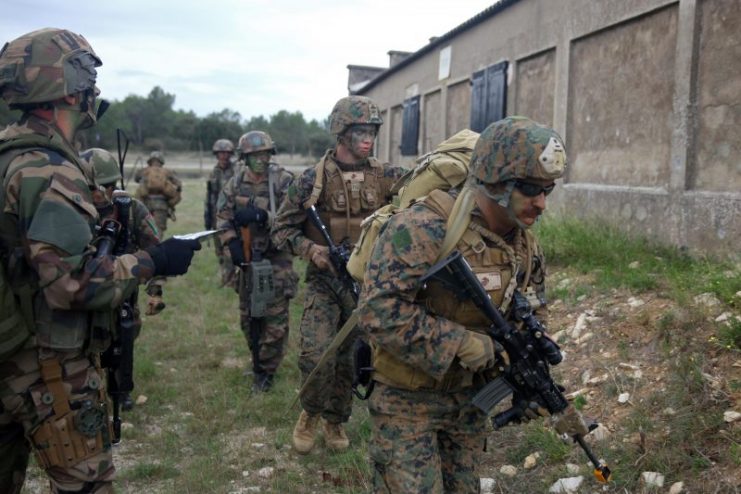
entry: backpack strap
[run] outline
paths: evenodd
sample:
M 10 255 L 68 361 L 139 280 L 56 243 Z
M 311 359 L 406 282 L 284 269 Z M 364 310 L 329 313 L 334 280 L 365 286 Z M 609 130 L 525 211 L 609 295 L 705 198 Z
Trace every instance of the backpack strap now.
M 311 195 L 304 203 L 303 208 L 307 209 L 315 205 L 318 201 L 323 189 L 324 181 L 324 172 L 326 167 L 326 163 L 328 159 L 329 150 L 324 156 L 315 167 L 315 178 Z

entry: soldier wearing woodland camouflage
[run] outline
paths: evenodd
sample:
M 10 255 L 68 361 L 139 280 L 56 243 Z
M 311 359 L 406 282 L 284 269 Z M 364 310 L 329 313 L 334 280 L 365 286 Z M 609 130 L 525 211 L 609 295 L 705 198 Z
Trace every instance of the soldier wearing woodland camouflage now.
M 372 251 L 359 304 L 359 325 L 368 332 L 373 351 L 375 389 L 369 401 L 373 435 L 369 447 L 374 493 L 422 492 L 478 493 L 480 486 L 476 468 L 486 444 L 485 416 L 471 401 L 484 382 L 484 372 L 490 380 L 496 375 L 495 364 L 509 361 L 504 349 L 484 333 L 490 321 L 469 301 L 459 301 L 453 293 L 434 281 L 422 286 L 419 279 L 440 259 L 454 249 L 461 252 L 495 303 L 506 313 L 515 289 L 522 290 L 544 322 L 545 310 L 545 265 L 542 251 L 529 229 L 546 208 L 546 198 L 567 166 L 563 141 L 555 131 L 523 117 L 512 117 L 490 124 L 479 137 L 473 152 L 468 180 L 457 197 L 437 189 L 412 206 L 391 217 Z M 561 425 L 562 432 L 587 433 L 583 420 L 570 412 L 570 429 Z M 444 245 L 450 244 L 446 233 L 460 223 L 464 225 L 446 253 Z M 528 409 L 529 419 L 548 412 L 538 406 Z
M 129 198 L 129 194 L 125 191 L 116 189 L 116 183 L 121 180 L 120 168 L 114 156 L 108 151 L 98 148 L 92 148 L 82 152 L 80 156 L 84 163 L 93 170 L 95 184 L 101 188 L 93 191 L 93 202 L 102 220 L 110 218 L 120 222 L 119 213 L 113 199 L 123 197 Z M 157 245 L 161 242 L 153 217 L 143 203 L 135 198 L 130 198 L 131 201 L 128 211 L 128 237 L 125 241 L 126 253 L 131 253 Z M 164 279 L 158 277 L 150 280 L 146 285 L 147 301 L 146 315 L 156 315 L 166 307 L 162 298 Z M 134 291 L 132 296 L 134 338 L 138 338 L 142 325 L 138 303 L 138 291 Z M 134 403 L 129 393 L 125 393 L 122 400 L 122 410 L 129 410 L 133 408 Z
M 336 147 L 328 151 L 317 165 L 308 169 L 291 185 L 273 226 L 273 239 L 279 247 L 284 247 L 309 262 L 306 274 L 306 295 L 300 328 L 301 338 L 299 367 L 304 381 L 356 306 L 351 294 L 332 271 L 327 246 L 323 238 L 307 217 L 305 210 L 314 204 L 335 243 L 346 241 L 353 245 L 358 239 L 361 220 L 390 200 L 392 184 L 403 175 L 404 169 L 382 163 L 371 156 L 373 144 L 382 122 L 378 106 L 367 97 L 352 96 L 339 99 L 330 116 L 330 131 L 338 137 Z M 343 425 L 351 415 L 353 366 L 351 353 L 354 337 L 349 337 L 337 353 L 319 372 L 301 396 L 303 410 L 293 431 L 293 445 L 297 452 L 308 453 L 314 446 L 319 420 L 323 418 L 324 440 L 329 449 L 342 450 L 350 446 Z
M 35 451 L 37 464 L 47 473 L 54 493 L 111 493 L 114 474 L 104 376 L 98 355 L 110 344 L 112 311 L 142 283 L 157 275 L 184 274 L 199 242 L 174 240 L 120 257 L 96 251 L 96 228 L 99 218 L 92 199 L 93 180 L 72 146 L 77 131 L 91 126 L 102 113 L 97 101 L 96 68 L 102 63 L 84 37 L 66 30 L 42 29 L 22 36 L 4 46 L 0 53 L 0 94 L 11 108 L 23 111 L 21 119 L 0 132 L 0 302 L 0 486 L 3 492 L 16 493 L 21 491 L 31 450 Z
M 233 178 L 228 181 L 221 192 L 218 207 L 218 227 L 225 230 L 220 239 L 226 250 L 230 265 L 239 269 L 238 290 L 240 297 L 240 323 L 252 355 L 253 387 L 254 391 L 267 391 L 271 388 L 276 371 L 285 354 L 289 330 L 289 300 L 295 296 L 298 278 L 292 267 L 292 256 L 287 250 L 279 250 L 271 240 L 269 233 L 275 218 L 277 207 L 284 198 L 293 175 L 270 160 L 277 151 L 271 137 L 263 131 L 250 131 L 242 136 L 238 143 L 241 165 Z M 265 284 L 254 281 L 260 279 L 268 280 Z
M 209 230 L 215 228 L 217 224 L 218 200 L 221 190 L 234 174 L 237 165 L 233 162 L 234 152 L 234 144 L 228 139 L 218 139 L 214 143 L 212 151 L 217 159 L 217 163 L 212 170 L 207 182 L 207 191 L 204 206 L 204 229 Z M 220 268 L 222 286 L 229 286 L 235 289 L 235 269 L 230 260 L 224 252 L 224 247 L 219 240 L 215 238 L 214 245 Z
M 137 190 L 136 195 L 146 206 L 154 217 L 157 228 L 162 239 L 167 228 L 168 218 L 175 221 L 175 206 L 181 201 L 182 183 L 175 172 L 164 167 L 165 159 L 161 151 L 152 151 L 147 161 L 147 167 L 136 171 L 134 181 L 140 184 Z

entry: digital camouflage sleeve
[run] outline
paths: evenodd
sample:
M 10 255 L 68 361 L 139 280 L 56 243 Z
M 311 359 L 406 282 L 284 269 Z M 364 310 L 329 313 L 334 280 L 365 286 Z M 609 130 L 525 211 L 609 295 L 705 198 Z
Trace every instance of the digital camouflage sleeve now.
M 453 362 L 466 330 L 462 325 L 430 313 L 415 301 L 420 287 L 420 279 L 435 262 L 439 254 L 445 234 L 446 221 L 425 206 L 416 205 L 391 217 L 380 234 L 371 255 L 359 305 L 359 325 L 369 332 L 370 340 L 395 356 L 405 363 L 421 370 L 435 378 L 441 380 Z

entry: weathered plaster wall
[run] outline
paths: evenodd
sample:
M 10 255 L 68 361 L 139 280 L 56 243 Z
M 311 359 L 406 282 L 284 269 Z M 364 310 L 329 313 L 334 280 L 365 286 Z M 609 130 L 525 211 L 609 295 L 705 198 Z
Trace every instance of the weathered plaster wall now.
M 555 92 L 555 49 L 551 49 L 542 53 L 517 61 L 516 70 L 514 111 L 508 112 L 527 116 L 538 122 L 548 125 L 553 125 L 553 116 Z

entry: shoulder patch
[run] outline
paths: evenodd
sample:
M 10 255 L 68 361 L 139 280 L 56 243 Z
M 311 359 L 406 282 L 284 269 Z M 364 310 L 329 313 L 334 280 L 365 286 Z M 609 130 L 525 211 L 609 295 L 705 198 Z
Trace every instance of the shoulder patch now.
M 404 227 L 397 230 L 392 236 L 392 243 L 396 251 L 404 251 L 408 250 L 410 246 L 412 241 L 411 236 L 408 230 Z

